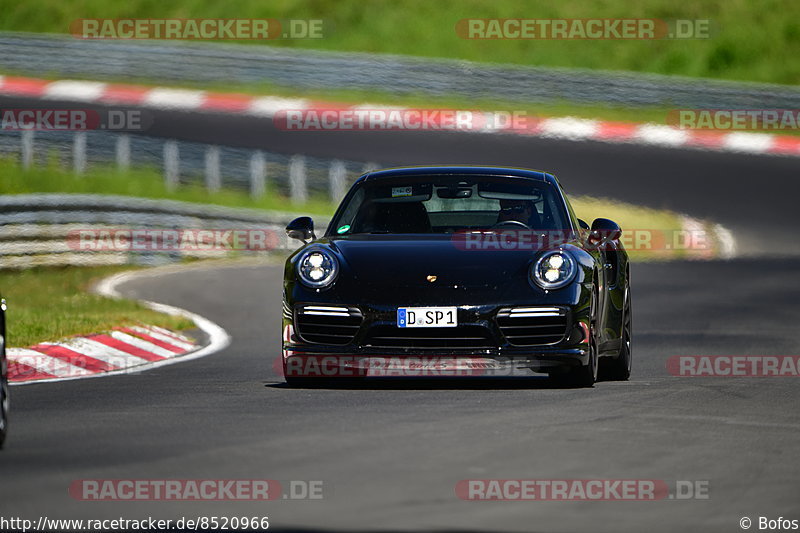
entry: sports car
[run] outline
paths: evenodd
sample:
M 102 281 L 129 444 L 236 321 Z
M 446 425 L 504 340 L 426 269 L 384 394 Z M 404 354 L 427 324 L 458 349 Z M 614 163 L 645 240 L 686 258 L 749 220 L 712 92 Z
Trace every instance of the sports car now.
M 548 172 L 510 168 L 448 166 L 395 168 L 365 173 L 354 183 L 336 211 L 323 236 L 317 238 L 311 217 L 299 217 L 287 225 L 287 235 L 304 243 L 285 263 L 282 330 L 284 375 L 289 385 L 310 386 L 337 377 L 464 375 L 501 376 L 544 373 L 564 385 L 590 387 L 599 379 L 627 380 L 632 372 L 630 267 L 618 224 L 600 217 L 590 226 L 577 218 L 557 178 Z

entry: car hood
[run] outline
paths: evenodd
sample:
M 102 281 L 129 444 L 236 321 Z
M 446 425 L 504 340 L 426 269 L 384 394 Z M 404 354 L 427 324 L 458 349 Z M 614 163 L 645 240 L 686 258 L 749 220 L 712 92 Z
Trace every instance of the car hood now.
M 356 235 L 347 237 L 329 239 L 328 244 L 340 254 L 354 279 L 359 283 L 395 287 L 495 287 L 515 276 L 527 277 L 527 271 L 537 251 L 533 250 L 466 250 L 456 237 L 448 235 Z

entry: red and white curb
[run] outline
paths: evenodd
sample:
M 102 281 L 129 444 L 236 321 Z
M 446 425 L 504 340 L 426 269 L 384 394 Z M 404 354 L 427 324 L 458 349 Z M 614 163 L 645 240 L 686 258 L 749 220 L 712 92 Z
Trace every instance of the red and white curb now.
M 46 342 L 27 348 L 8 348 L 7 355 L 9 360 L 8 369 L 8 377 L 11 382 L 18 382 L 59 378 L 74 378 L 112 371 L 133 369 L 142 365 L 184 355 L 197 347 L 192 340 L 179 334 L 154 326 L 134 326 L 114 330 L 106 334 L 97 334 L 84 337 L 73 337 L 57 343 Z
M 159 312 L 192 320 L 208 337 L 208 344 L 199 347 L 190 339 L 178 333 L 155 326 L 134 326 L 116 329 L 107 333 L 67 339 L 56 343 L 43 343 L 27 348 L 7 348 L 9 382 L 16 385 L 70 380 L 141 372 L 156 367 L 196 359 L 224 349 L 230 344 L 230 337 L 224 329 L 205 318 L 180 308 L 154 302 L 139 300 L 143 305 Z M 120 273 L 102 281 L 94 290 L 99 294 L 114 298 L 121 298 L 116 288 L 120 284 L 136 278 L 157 275 L 148 271 Z
M 91 103 L 130 105 L 159 109 L 231 113 L 270 118 L 283 111 L 314 111 L 364 109 L 411 110 L 406 108 L 363 104 L 358 105 L 271 96 L 259 96 L 159 87 L 136 86 L 89 81 L 64 80 L 50 81 L 31 78 L 0 76 L 0 94 Z M 494 112 L 484 112 L 487 126 L 473 131 L 484 133 L 501 133 L 573 140 L 590 140 L 617 143 L 627 143 L 676 148 L 690 148 L 719 151 L 758 154 L 800 156 L 800 137 L 739 131 L 730 132 L 683 130 L 665 124 L 637 123 L 593 120 L 573 117 L 543 118 L 528 117 L 523 128 L 509 126 L 492 126 L 509 121 L 498 120 Z

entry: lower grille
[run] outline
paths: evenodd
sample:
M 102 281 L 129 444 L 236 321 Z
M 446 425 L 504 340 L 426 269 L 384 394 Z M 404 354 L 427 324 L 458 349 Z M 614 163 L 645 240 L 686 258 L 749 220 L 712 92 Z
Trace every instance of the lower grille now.
M 297 306 L 295 316 L 295 327 L 300 338 L 307 343 L 335 345 L 345 345 L 352 342 L 360 327 L 363 317 L 359 309 L 354 307 L 319 305 L 309 305 Z
M 456 327 L 440 328 L 400 328 L 394 325 L 373 325 L 368 332 L 363 346 L 379 348 L 446 349 L 490 348 L 496 346 L 487 327 L 477 325 L 464 325 Z
M 518 308 L 502 309 L 497 313 L 497 324 L 508 343 L 514 346 L 536 346 L 554 344 L 560 341 L 565 337 L 567 330 L 567 316 L 565 310 L 553 307 L 523 307 Z

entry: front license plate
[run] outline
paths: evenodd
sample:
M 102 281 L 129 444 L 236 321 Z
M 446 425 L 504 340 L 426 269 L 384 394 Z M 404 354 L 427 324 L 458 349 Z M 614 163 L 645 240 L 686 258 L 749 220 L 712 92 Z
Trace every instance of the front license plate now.
M 408 307 L 397 309 L 397 326 L 402 328 L 409 327 L 457 327 L 457 307 Z

